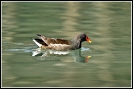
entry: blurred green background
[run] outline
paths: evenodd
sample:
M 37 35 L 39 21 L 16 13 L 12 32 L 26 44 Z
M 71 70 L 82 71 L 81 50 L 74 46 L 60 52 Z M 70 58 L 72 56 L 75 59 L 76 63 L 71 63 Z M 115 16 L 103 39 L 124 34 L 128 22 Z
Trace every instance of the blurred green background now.
M 130 87 L 131 85 L 131 2 L 2 2 L 2 86 L 5 87 Z M 92 56 L 87 63 L 80 63 L 74 62 L 72 56 L 68 55 L 64 56 L 54 56 L 50 57 L 45 60 L 40 60 L 40 57 L 32 57 L 32 49 L 37 47 L 32 40 L 36 35 L 38 33 L 48 37 L 62 38 L 67 39 L 71 39 L 77 35 L 82 32 L 85 32 L 92 41 L 91 45 L 85 41 L 82 45 L 84 47 L 90 48 L 92 52 L 88 51 L 84 51 L 80 53 L 84 57 L 88 55 Z

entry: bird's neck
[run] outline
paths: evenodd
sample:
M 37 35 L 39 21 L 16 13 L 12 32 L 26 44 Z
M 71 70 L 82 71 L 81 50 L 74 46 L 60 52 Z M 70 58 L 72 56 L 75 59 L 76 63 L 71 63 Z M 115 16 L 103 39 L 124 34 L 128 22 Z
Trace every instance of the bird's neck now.
M 71 41 L 72 44 L 71 44 L 73 48 L 74 48 L 76 49 L 81 48 L 81 43 L 83 42 L 79 41 L 81 40 L 77 38 L 73 38 Z

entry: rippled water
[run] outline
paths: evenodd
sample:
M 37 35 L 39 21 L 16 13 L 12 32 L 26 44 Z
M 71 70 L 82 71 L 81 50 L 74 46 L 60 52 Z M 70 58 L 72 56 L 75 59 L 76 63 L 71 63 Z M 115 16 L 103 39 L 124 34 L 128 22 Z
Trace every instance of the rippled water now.
M 130 87 L 131 85 L 131 2 L 2 2 L 2 86 L 5 87 Z M 71 39 L 77 35 L 82 32 L 85 32 L 92 41 L 92 43 L 83 42 L 81 49 L 70 51 L 58 51 L 44 50 L 40 50 L 32 40 L 32 38 L 36 38 L 37 33 L 41 34 L 47 37 L 69 39 Z

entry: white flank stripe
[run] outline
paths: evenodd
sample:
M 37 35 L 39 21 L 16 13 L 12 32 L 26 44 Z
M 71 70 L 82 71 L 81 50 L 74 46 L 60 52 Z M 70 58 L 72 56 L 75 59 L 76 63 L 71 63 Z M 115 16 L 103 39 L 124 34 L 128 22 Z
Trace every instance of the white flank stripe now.
M 59 50 L 66 50 L 67 48 L 68 46 L 69 48 L 69 45 L 63 44 L 50 44 L 49 46 L 54 48 L 52 49 Z
M 33 39 L 33 41 L 40 47 L 43 45 L 37 42 L 37 41 Z
M 58 47 L 58 46 L 62 47 L 66 46 L 65 47 L 70 45 L 62 44 L 50 44 L 51 46 Z

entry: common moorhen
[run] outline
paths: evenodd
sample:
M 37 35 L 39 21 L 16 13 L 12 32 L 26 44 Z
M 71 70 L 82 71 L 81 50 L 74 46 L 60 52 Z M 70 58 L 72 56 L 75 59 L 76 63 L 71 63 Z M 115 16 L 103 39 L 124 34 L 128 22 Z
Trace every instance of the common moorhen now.
M 44 49 L 49 49 L 62 51 L 69 50 L 73 50 L 81 48 L 81 45 L 83 41 L 86 41 L 91 43 L 91 41 L 89 37 L 84 33 L 82 33 L 76 36 L 76 37 L 71 40 L 60 39 L 56 38 L 50 38 L 43 36 L 39 34 L 36 35 L 40 38 L 38 39 L 35 38 L 35 39 L 32 40 L 41 48 Z

